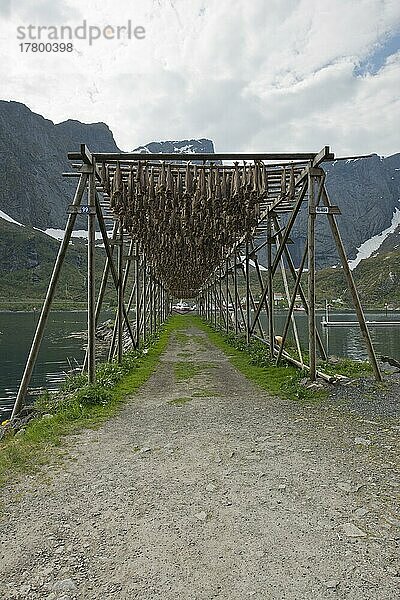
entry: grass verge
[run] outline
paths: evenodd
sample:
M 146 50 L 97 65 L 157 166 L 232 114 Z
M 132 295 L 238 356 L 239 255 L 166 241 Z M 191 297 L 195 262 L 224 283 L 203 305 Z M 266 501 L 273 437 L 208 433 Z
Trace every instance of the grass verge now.
M 78 433 L 83 428 L 95 428 L 114 415 L 129 395 L 135 393 L 146 382 L 157 366 L 160 356 L 166 347 L 171 332 L 180 327 L 180 322 L 173 316 L 150 342 L 147 347 L 140 351 L 128 351 L 121 366 L 114 362 L 100 364 L 97 369 L 97 382 L 94 386 L 87 384 L 86 377 L 81 375 L 67 377 L 59 392 L 52 394 L 47 393 L 40 397 L 35 405 L 36 417 L 27 424 L 23 435 L 7 436 L 0 442 L 0 486 L 22 474 L 28 474 L 36 471 L 43 465 L 56 460 L 62 456 L 63 437 L 68 434 Z
M 306 373 L 284 361 L 278 366 L 269 359 L 266 346 L 257 340 L 252 340 L 248 346 L 244 337 L 214 330 L 199 317 L 191 315 L 183 317 L 187 320 L 191 319 L 190 325 L 202 329 L 207 335 L 208 339 L 227 355 L 232 365 L 245 375 L 249 379 L 270 393 L 290 400 L 311 401 L 321 400 L 326 397 L 328 391 L 309 389 L 301 384 L 301 380 L 306 377 Z M 343 359 L 335 363 L 324 363 L 320 365 L 321 370 L 332 375 L 339 374 L 351 377 L 360 376 L 372 372 L 368 363 L 352 361 L 348 359 Z

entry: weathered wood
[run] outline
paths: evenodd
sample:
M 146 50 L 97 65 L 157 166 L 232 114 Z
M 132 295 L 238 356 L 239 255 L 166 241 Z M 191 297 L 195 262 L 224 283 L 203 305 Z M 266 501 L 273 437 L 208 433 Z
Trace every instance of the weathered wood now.
M 32 374 L 37 358 L 43 338 L 44 333 L 61 270 L 70 241 L 77 214 L 70 214 L 67 221 L 63 238 L 60 245 L 43 305 L 41 311 L 23 374 L 11 415 L 11 419 L 14 419 L 19 413 L 24 404 Z M 86 189 L 88 174 L 82 172 L 75 194 L 73 204 L 79 206 Z
M 309 357 L 310 369 L 309 373 L 311 381 L 315 381 L 316 377 L 316 330 L 315 307 L 315 208 L 316 204 L 315 191 L 315 180 L 313 176 L 309 174 L 308 183 L 308 271 L 308 327 L 309 349 Z
M 135 308 L 136 335 L 136 345 L 138 349 L 140 345 L 140 267 L 139 246 L 136 240 L 135 245 L 135 283 L 136 287 Z
M 329 148 L 326 147 L 318 153 L 312 152 L 288 153 L 133 153 L 102 153 L 96 152 L 92 155 L 95 160 L 100 162 L 103 161 L 111 162 L 122 161 L 178 161 L 208 161 L 214 162 L 222 160 L 233 161 L 285 161 L 290 162 L 294 160 L 302 160 L 306 161 L 315 159 L 322 156 L 316 164 L 320 164 L 321 160 L 331 160 L 335 156 L 329 152 Z M 68 152 L 68 160 L 83 160 L 87 159 L 88 148 L 83 153 L 81 147 L 81 152 Z
M 245 271 L 246 293 L 246 341 L 248 345 L 250 343 L 251 319 L 250 296 L 250 273 L 249 250 L 249 242 L 250 241 L 246 240 L 245 249 Z
M 328 214 L 328 218 L 330 226 L 337 248 L 350 293 L 352 297 L 353 303 L 358 320 L 360 328 L 367 350 L 370 363 L 373 369 L 376 380 L 382 381 L 382 375 L 379 367 L 369 331 L 359 297 L 350 268 L 348 262 L 344 247 L 334 214 Z M 324 182 L 322 188 L 322 201 L 328 208 L 331 204 Z
M 308 245 L 306 244 L 298 271 L 289 305 L 285 323 L 283 331 L 281 336 L 282 338 L 276 359 L 276 365 L 280 361 L 285 344 L 289 327 L 293 313 L 297 295 L 302 275 L 304 270 L 305 262 L 307 257 Z M 301 362 L 303 365 L 303 360 L 301 356 Z
M 267 224 L 267 270 L 268 284 L 267 288 L 268 296 L 268 331 L 270 347 L 271 358 L 273 358 L 274 342 L 275 337 L 274 330 L 274 303 L 273 280 L 273 276 L 274 274 L 272 270 L 273 266 L 272 253 L 272 245 L 273 241 L 272 234 L 272 220 L 269 216 Z
M 297 274 L 291 254 L 288 246 L 286 245 L 284 248 L 284 253 L 287 264 L 293 280 L 296 281 Z M 319 352 L 323 360 L 327 360 L 327 355 L 319 333 L 317 328 L 316 331 L 316 339 L 318 346 Z M 303 307 L 308 315 L 309 309 L 307 298 L 302 286 L 299 282 L 298 290 L 302 303 Z M 280 245 L 282 240 L 279 240 Z
M 95 364 L 96 362 L 96 341 L 95 332 L 96 328 L 95 307 L 96 302 L 95 279 L 95 230 L 96 224 L 95 179 L 94 172 L 89 175 L 88 203 L 91 210 L 88 216 L 88 235 L 87 233 L 88 246 L 87 250 L 88 254 L 87 263 L 87 316 L 88 320 L 87 365 L 88 383 L 94 383 L 96 378 Z

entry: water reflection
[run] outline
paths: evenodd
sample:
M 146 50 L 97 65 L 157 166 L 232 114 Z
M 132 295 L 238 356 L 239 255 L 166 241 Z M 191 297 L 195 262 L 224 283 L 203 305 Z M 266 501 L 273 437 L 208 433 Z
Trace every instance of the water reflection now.
M 84 353 L 83 346 L 84 342 L 81 337 L 70 337 L 71 333 L 84 331 L 86 327 L 86 312 L 54 312 L 50 317 L 46 333 L 32 378 L 30 387 L 32 395 L 38 392 L 43 388 L 53 390 L 58 388 L 60 383 L 71 365 L 75 365 L 83 360 Z M 0 419 L 2 419 L 13 403 L 23 371 L 36 325 L 37 317 L 34 313 L 14 313 L 2 312 L 0 316 L 0 330 L 2 334 L 0 338 Z
M 320 325 L 325 313 L 321 312 L 317 314 L 317 327 L 326 346 L 328 355 L 343 356 L 358 360 L 367 360 L 367 355 L 363 339 L 358 325 L 351 327 L 344 327 L 326 328 Z M 399 326 L 381 327 L 370 327 L 371 337 L 378 355 L 383 354 L 398 358 L 400 357 L 400 313 L 390 312 L 387 317 L 385 312 L 368 312 L 365 317 L 369 321 L 394 321 L 399 322 Z M 303 313 L 296 313 L 296 322 L 302 347 L 306 348 L 308 343 L 307 338 L 307 315 Z M 280 335 L 283 330 L 286 319 L 286 313 L 281 311 L 275 314 L 275 335 Z M 331 313 L 330 320 L 339 321 L 357 321 L 354 313 Z M 267 331 L 267 320 L 266 315 L 261 315 L 263 327 Z

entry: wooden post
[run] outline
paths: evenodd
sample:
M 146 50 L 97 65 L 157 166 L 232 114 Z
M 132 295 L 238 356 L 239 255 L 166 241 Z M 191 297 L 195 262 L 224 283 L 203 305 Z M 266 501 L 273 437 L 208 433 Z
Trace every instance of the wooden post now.
M 289 308 L 284 327 L 282 334 L 282 339 L 276 360 L 277 366 L 282 356 L 290 322 L 292 317 L 298 291 L 305 263 L 307 256 L 308 247 L 307 243 L 305 248 L 295 282 L 294 288 L 292 294 L 290 301 Z M 301 359 L 301 365 L 303 362 L 302 357 Z
M 225 308 L 226 318 L 225 320 L 226 324 L 226 331 L 227 335 L 229 332 L 230 326 L 230 322 L 229 301 L 229 291 L 230 293 L 229 286 L 229 263 L 227 258 L 225 262 L 226 288 L 226 304 Z
M 222 329 L 223 325 L 223 318 L 224 314 L 223 314 L 222 293 L 222 268 L 220 264 L 218 271 L 219 289 L 218 288 L 219 300 L 219 328 Z
M 103 216 L 97 194 L 96 195 L 96 212 L 99 225 L 110 269 L 115 288 L 118 291 L 118 275 L 113 259 L 112 247 L 110 247 L 110 241 L 108 237 L 106 228 Z M 135 338 L 131 326 L 128 313 L 127 312 L 124 303 L 123 306 L 123 313 L 124 317 L 132 342 L 134 346 L 136 345 Z M 113 353 L 113 349 L 111 353 L 111 345 L 110 348 L 111 355 L 110 360 L 111 360 Z M 117 234 L 118 232 L 118 223 L 117 225 Z
M 147 282 L 147 303 L 148 311 L 147 309 L 148 319 L 148 328 L 150 336 L 152 335 L 153 320 L 152 311 L 152 303 L 153 295 L 152 290 L 153 284 L 151 268 L 149 267 L 148 271 Z
M 233 269 L 232 278 L 234 283 L 235 293 L 235 297 L 233 300 L 230 294 L 230 299 L 232 303 L 235 307 L 235 333 L 238 334 L 242 329 L 239 322 L 238 315 L 238 310 L 239 308 L 241 319 L 245 329 L 246 323 L 246 319 L 240 299 L 238 290 L 237 273 L 237 256 L 235 250 L 233 265 Z
M 262 297 L 263 297 L 264 288 L 264 284 L 260 269 L 257 253 L 255 251 L 254 242 L 252 242 L 252 252 L 253 258 L 255 265 L 261 293 Z M 255 316 L 252 327 L 252 333 L 254 330 L 255 325 L 257 319 L 260 312 L 259 308 L 263 303 L 261 299 L 256 311 Z M 264 301 L 265 310 L 267 315 L 269 314 L 268 305 L 266 297 Z
M 236 249 L 233 255 L 233 273 L 234 295 L 234 316 L 235 334 L 237 335 L 239 331 L 238 322 L 238 290 L 237 273 L 237 269 L 236 264 L 237 260 Z
M 108 278 L 110 270 L 110 262 L 107 256 L 106 257 L 103 273 L 96 305 L 95 317 L 96 327 L 97 325 L 101 310 L 104 297 L 105 290 L 108 282 Z M 115 240 L 117 235 L 118 229 L 118 224 L 119 223 L 115 222 L 113 228 L 111 239 L 113 241 Z M 113 250 L 114 246 L 111 246 L 111 253 Z
M 37 325 L 26 364 L 12 412 L 11 419 L 13 419 L 17 416 L 24 404 L 26 395 L 40 348 L 55 292 L 61 269 L 69 244 L 74 225 L 77 217 L 77 213 L 70 213 L 66 225 L 62 242 L 61 242 L 54 266 L 46 295 L 38 321 Z M 90 168 L 83 167 L 72 205 L 74 207 L 79 207 L 86 188 L 87 181 Z
M 267 228 L 267 260 L 268 292 L 268 326 L 270 357 L 274 358 L 274 352 L 275 340 L 274 333 L 274 300 L 273 283 L 272 260 L 272 245 L 273 241 L 272 234 L 272 222 L 271 215 L 268 213 Z
M 279 242 L 279 247 L 278 252 L 282 247 L 284 252 L 287 263 L 292 276 L 293 281 L 296 281 L 297 277 L 296 271 L 293 260 L 291 254 L 287 245 L 283 246 L 281 235 L 278 230 L 278 224 L 276 221 L 275 226 L 278 232 L 277 234 L 277 238 Z M 315 330 L 316 336 L 316 340 L 318 345 L 319 351 L 323 360 L 327 360 L 326 352 L 319 334 L 318 329 Z M 298 292 L 301 298 L 303 306 L 307 314 L 307 316 L 309 312 L 309 308 L 307 300 L 301 284 L 299 281 L 298 288 Z
M 307 190 L 307 182 L 305 182 L 301 189 L 284 230 L 283 234 L 278 233 L 279 229 L 277 227 L 277 233 L 280 237 L 280 244 L 276 252 L 272 265 L 271 271 L 273 276 L 278 266 L 283 252 L 286 251 L 288 239 L 291 231 L 301 207 L 303 201 Z M 258 307 L 255 316 L 255 320 L 259 317 L 262 307 L 268 296 L 269 286 L 266 286 L 264 290 Z M 267 229 L 268 227 L 268 220 L 270 217 L 270 212 L 268 211 L 266 216 L 267 220 Z
M 249 337 L 250 339 L 256 325 L 258 327 L 260 335 L 263 337 L 264 333 L 259 317 L 255 316 L 257 317 L 253 319 L 253 322 L 250 321 L 250 326 Z M 254 312 L 255 314 L 256 312 L 256 305 L 251 288 L 251 278 L 249 277 L 250 282 L 249 291 L 250 304 Z M 243 272 L 244 278 L 246 278 L 245 268 L 243 267 L 243 263 L 241 262 L 240 264 Z M 250 258 L 250 254 L 249 252 L 249 256 Z
M 383 379 L 376 357 L 374 349 L 359 297 L 350 268 L 348 264 L 346 253 L 336 221 L 335 214 L 328 214 L 328 218 L 332 232 L 342 264 L 343 269 L 348 285 L 350 291 L 362 334 L 366 345 L 370 363 L 373 369 L 375 377 L 377 381 L 382 381 Z M 322 199 L 325 206 L 330 207 L 331 203 L 324 184 L 323 184 Z
M 249 344 L 250 342 L 251 320 L 250 295 L 250 271 L 249 248 L 249 242 L 246 238 L 245 251 L 245 257 L 246 293 L 246 343 Z
M 145 343 L 147 339 L 147 303 L 148 295 L 147 284 L 148 286 L 147 277 L 147 264 L 146 257 L 143 253 L 143 288 L 142 295 L 143 301 L 142 305 L 143 327 L 143 342 Z
M 120 219 L 119 228 L 118 262 L 118 305 L 117 314 L 118 330 L 117 349 L 118 363 L 122 363 L 123 351 L 123 315 L 124 293 L 123 263 L 124 249 L 123 226 Z
M 285 269 L 284 260 L 281 256 L 281 272 L 286 298 L 288 305 L 295 341 L 300 363 L 303 364 L 303 359 L 301 347 L 296 322 L 293 311 L 293 307 L 291 310 L 291 300 L 289 288 Z M 282 339 L 282 347 L 285 341 Z M 295 296 L 294 298 L 293 306 L 295 301 Z M 297 294 L 297 288 L 296 291 Z
M 140 346 L 140 265 L 139 246 L 137 242 L 135 244 L 135 272 L 136 294 L 135 311 L 136 333 L 136 343 L 138 349 Z
M 95 285 L 95 242 L 96 206 L 95 195 L 96 193 L 95 168 L 93 164 L 92 171 L 89 176 L 88 203 L 90 211 L 88 215 L 88 240 L 87 289 L 88 331 L 87 354 L 88 358 L 87 363 L 88 383 L 95 383 L 95 350 L 96 346 L 95 341 L 95 335 L 96 323 L 95 315 L 96 309 L 95 304 L 96 300 Z
M 308 314 L 309 359 L 309 364 L 310 370 L 309 374 L 311 382 L 316 380 L 316 332 L 315 309 L 315 215 L 316 202 L 315 199 L 315 179 L 313 169 L 310 168 L 308 179 L 308 305 L 309 309 Z

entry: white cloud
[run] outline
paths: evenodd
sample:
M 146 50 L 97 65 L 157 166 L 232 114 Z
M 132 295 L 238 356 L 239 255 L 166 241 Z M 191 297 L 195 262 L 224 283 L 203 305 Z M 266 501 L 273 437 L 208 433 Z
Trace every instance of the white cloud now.
M 83 43 L 76 43 L 78 51 L 70 55 L 20 55 L 14 29 L 34 16 L 26 12 L 29 2 L 11 3 L 11 10 L 1 18 L 0 42 L 4 59 L 0 67 L 4 98 L 25 102 L 32 109 L 55 121 L 73 118 L 88 122 L 104 121 L 109 124 L 119 145 L 127 150 L 153 140 L 193 137 L 211 137 L 219 150 L 316 150 L 329 143 L 338 154 L 372 152 L 388 154 L 398 151 L 400 63 L 399 55 L 391 55 L 375 76 L 356 77 L 354 69 L 382 37 L 400 28 L 400 6 L 397 0 L 332 0 L 328 3 L 312 0 L 145 0 L 133 3 L 118 0 L 108 3 L 103 0 L 66 0 L 57 3 L 41 0 L 34 22 L 46 24 L 53 22 L 79 25 L 84 18 L 91 24 L 124 24 L 129 17 L 134 24 L 144 25 L 147 31 L 146 40 L 98 41 L 90 48 Z

